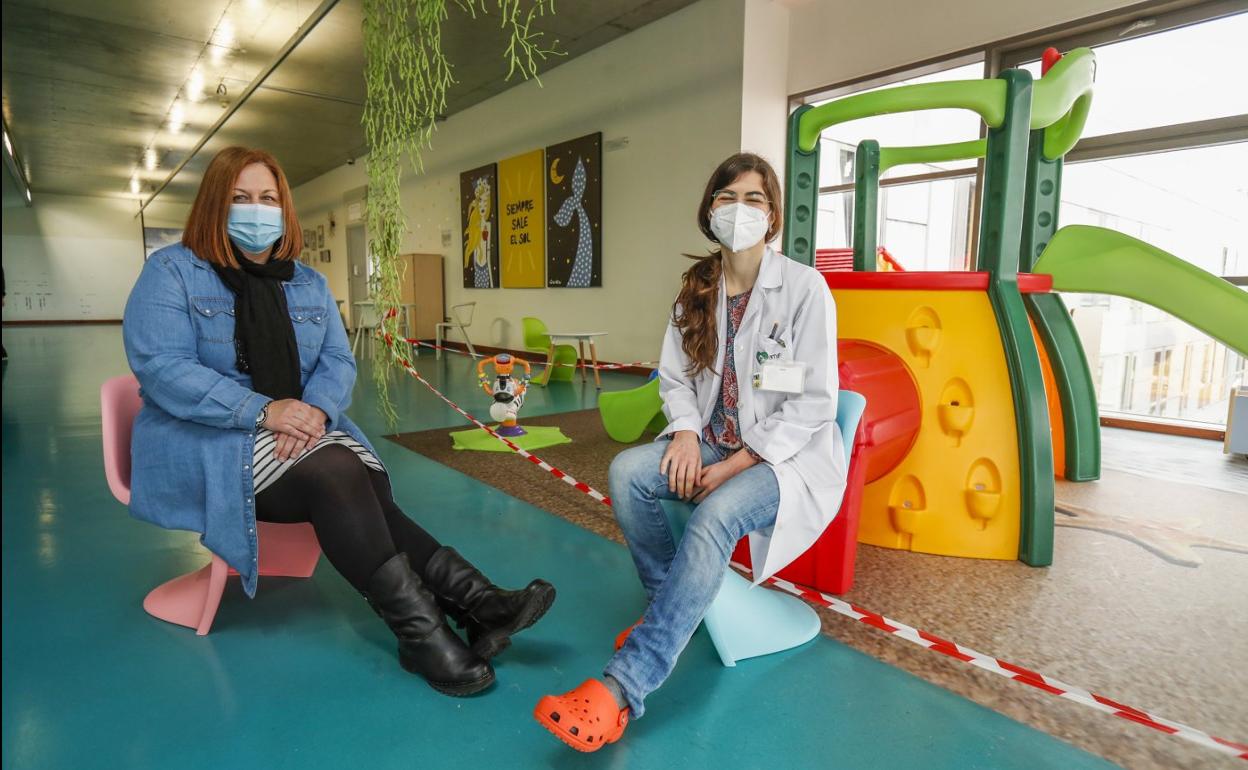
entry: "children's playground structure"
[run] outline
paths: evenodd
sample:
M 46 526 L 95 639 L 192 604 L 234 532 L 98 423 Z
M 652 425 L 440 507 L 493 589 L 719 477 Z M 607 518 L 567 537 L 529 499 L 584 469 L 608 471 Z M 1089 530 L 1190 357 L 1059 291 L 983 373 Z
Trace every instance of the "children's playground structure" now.
M 847 490 L 838 516 L 811 549 L 778 573 L 782 578 L 834 594 L 852 586 L 856 542 L 942 555 L 1019 560 L 1033 566 L 1049 566 L 1053 557 L 1056 476 L 1083 483 L 1100 477 L 1100 424 L 1091 372 L 1072 319 L 1058 291 L 1111 294 L 1135 299 L 1166 311 L 1248 357 L 1248 293 L 1158 248 L 1113 230 L 1088 226 L 1058 227 L 1063 158 L 1077 144 L 1090 110 L 1096 66 L 1093 51 L 1082 47 L 1062 56 L 1053 48 L 1045 52 L 1041 79 L 1015 68 L 994 79 L 909 85 L 846 97 L 817 107 L 803 106 L 790 115 L 783 251 L 791 258 L 814 266 L 821 131 L 850 120 L 909 111 L 956 108 L 974 111 L 987 126 L 987 138 L 950 144 L 884 148 L 868 139 L 856 151 L 852 263 L 840 263 L 833 251 L 819 253 L 821 270 L 837 302 L 840 388 L 865 395 L 867 404 L 852 451 Z M 973 271 L 905 272 L 877 243 L 880 175 L 896 166 L 982 158 L 985 162 L 979 236 Z M 626 443 L 665 425 L 656 380 L 637 389 L 601 395 L 600 408 L 609 436 Z M 733 559 L 750 564 L 744 540 Z
M 1037 567 L 1053 562 L 1055 476 L 1086 482 L 1100 477 L 1099 415 L 1091 374 L 1071 317 L 1058 291 L 1114 294 L 1145 302 L 1178 317 L 1243 355 L 1248 355 L 1248 293 L 1162 250 L 1119 232 L 1092 226 L 1057 227 L 1063 159 L 1079 140 L 1091 106 L 1095 71 L 1094 53 L 1085 47 L 1063 55 L 1047 50 L 1040 80 L 1017 68 L 994 79 L 906 85 L 796 109 L 789 121 L 784 252 L 797 261 L 814 264 L 821 131 L 839 123 L 891 113 L 954 108 L 975 111 L 987 126 L 986 139 L 919 147 L 881 147 L 874 141 L 862 141 L 856 152 L 852 272 L 824 272 L 838 307 L 841 388 L 862 393 L 868 400 L 859 438 L 863 483 L 858 513 L 848 497 L 840 516 L 863 543 L 935 554 L 1019 560 Z M 898 165 L 981 158 L 985 161 L 978 247 L 972 272 L 877 272 L 879 176 Z

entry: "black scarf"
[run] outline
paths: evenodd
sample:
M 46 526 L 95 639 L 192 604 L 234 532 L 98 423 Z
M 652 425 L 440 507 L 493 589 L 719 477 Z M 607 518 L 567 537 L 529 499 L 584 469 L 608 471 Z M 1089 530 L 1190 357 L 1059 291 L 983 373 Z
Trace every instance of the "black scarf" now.
M 235 250 L 235 257 L 242 269 L 214 266 L 215 272 L 235 296 L 235 337 L 236 363 L 239 371 L 251 374 L 253 390 L 276 400 L 302 397 L 302 391 L 298 348 L 282 282 L 293 279 L 295 266 L 292 260 L 270 260 L 263 264 L 253 262 Z

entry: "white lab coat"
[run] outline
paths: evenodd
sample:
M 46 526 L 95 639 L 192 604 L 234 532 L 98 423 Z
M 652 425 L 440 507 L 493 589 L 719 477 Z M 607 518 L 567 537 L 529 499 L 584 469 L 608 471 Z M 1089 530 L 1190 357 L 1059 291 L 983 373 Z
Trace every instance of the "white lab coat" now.
M 789 259 L 768 247 L 734 343 L 734 357 L 739 386 L 738 420 L 743 441 L 771 465 L 779 481 L 780 499 L 776 525 L 749 534 L 755 584 L 762 582 L 806 551 L 819 537 L 837 514 L 846 485 L 847 467 L 839 427 L 835 422 L 839 384 L 837 361 L 835 304 L 829 288 L 816 270 Z M 692 379 L 686 373 L 690 361 L 682 349 L 680 331 L 669 321 L 660 358 L 659 375 L 663 409 L 670 423 L 660 437 L 682 430 L 694 431 L 701 441 L 702 429 L 708 424 L 720 394 L 727 326 L 725 281 L 721 276 L 717 310 L 718 354 L 713 371 L 704 371 Z M 804 390 L 800 395 L 757 390 L 752 383 L 759 351 L 806 363 Z M 767 338 L 775 324 L 784 347 Z

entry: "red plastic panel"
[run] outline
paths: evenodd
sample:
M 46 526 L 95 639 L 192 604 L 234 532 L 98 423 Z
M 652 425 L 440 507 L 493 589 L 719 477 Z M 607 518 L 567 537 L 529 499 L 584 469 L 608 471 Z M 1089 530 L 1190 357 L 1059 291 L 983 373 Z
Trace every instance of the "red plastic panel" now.
M 883 476 L 897 466 L 910 450 L 918 434 L 921 418 L 921 405 L 918 387 L 908 367 L 901 358 L 884 347 L 863 340 L 841 339 L 838 344 L 840 388 L 861 393 L 868 400 L 862 420 L 864 444 L 865 482 L 869 483 Z
M 989 274 L 985 272 L 968 272 L 964 271 L 948 272 L 928 271 L 922 272 L 822 272 L 830 289 L 918 290 L 935 291 L 987 291 Z M 1035 274 L 1025 273 L 1018 276 L 1019 290 L 1023 293 L 1042 293 L 1052 291 L 1052 277 L 1046 274 Z
M 1053 280 L 1051 275 L 1047 274 L 1019 273 L 1018 280 L 1019 289 L 1021 293 L 1047 293 L 1052 291 Z

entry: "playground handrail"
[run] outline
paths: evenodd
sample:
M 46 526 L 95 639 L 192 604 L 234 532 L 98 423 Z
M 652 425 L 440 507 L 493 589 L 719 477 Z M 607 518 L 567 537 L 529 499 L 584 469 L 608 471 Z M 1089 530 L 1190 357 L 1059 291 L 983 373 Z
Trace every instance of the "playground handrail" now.
M 854 120 L 881 115 L 936 109 L 966 109 L 977 113 L 990 128 L 998 128 L 1005 119 L 1006 82 L 998 79 L 915 84 L 849 96 L 805 111 L 800 117 L 796 137 L 799 150 L 808 154 L 815 149 L 821 133 L 829 127 Z M 1079 48 L 1069 52 L 1034 84 L 1030 129 L 1046 129 L 1044 146 L 1045 156 L 1054 159 L 1063 155 L 1077 142 L 1087 120 L 1095 71 L 1095 56 L 1089 48 Z M 901 149 L 913 151 L 940 150 L 956 153 L 970 153 L 977 141 Z M 982 151 L 977 155 L 942 158 L 946 161 L 981 157 Z M 903 163 L 932 161 L 900 161 L 891 165 Z
M 978 113 L 987 125 L 995 127 L 1004 121 L 1006 85 L 1003 81 L 992 79 L 916 84 L 849 96 L 808 110 L 801 117 L 797 136 L 799 150 L 809 153 L 813 151 L 823 130 L 838 124 L 872 116 L 936 109 L 967 109 Z
M 1043 151 L 1046 158 L 1052 160 L 1062 157 L 1074 147 L 1082 134 L 1090 110 L 1096 65 L 1094 52 L 1087 48 L 1079 48 L 1066 53 L 1033 87 L 1033 97 L 1031 123 L 1031 129 L 1045 129 Z
M 879 171 L 880 175 L 897 166 L 915 164 L 929 164 L 982 158 L 986 152 L 986 139 L 980 139 L 955 143 L 920 146 L 894 147 L 880 147 L 879 152 Z

